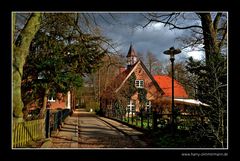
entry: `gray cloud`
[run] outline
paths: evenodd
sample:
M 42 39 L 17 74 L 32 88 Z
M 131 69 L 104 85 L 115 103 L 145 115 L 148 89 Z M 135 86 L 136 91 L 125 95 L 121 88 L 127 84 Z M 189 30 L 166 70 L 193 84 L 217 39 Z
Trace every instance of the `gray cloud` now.
M 138 52 L 145 54 L 149 51 L 156 55 L 159 60 L 163 62 L 169 62 L 169 56 L 163 54 L 163 52 L 173 46 L 176 48 L 180 48 L 182 47 L 176 38 L 180 36 L 189 35 L 188 30 L 171 30 L 167 27 L 164 27 L 164 25 L 159 23 L 153 23 L 144 28 L 140 26 L 146 25 L 147 21 L 142 15 L 142 13 L 127 13 L 111 13 L 111 15 L 108 13 L 104 13 L 96 14 L 97 18 L 103 33 L 106 37 L 112 39 L 113 43 L 116 44 L 117 48 L 119 52 L 125 55 L 128 51 L 130 44 L 132 43 L 135 50 Z M 186 20 L 184 21 L 179 20 L 177 23 L 180 25 L 185 26 L 191 23 L 199 24 L 199 21 L 196 21 L 196 15 L 188 12 L 185 16 Z M 179 59 L 186 59 L 187 55 L 186 50 L 182 50 L 181 56 L 176 56 L 176 62 L 178 58 Z
M 126 54 L 128 50 L 131 42 L 136 51 L 145 54 L 149 51 L 156 55 L 159 60 L 165 61 L 169 58 L 162 53 L 166 50 L 172 46 L 179 47 L 175 40 L 183 31 L 177 30 L 170 30 L 162 25 L 158 24 L 152 24 L 145 28 L 141 28 L 140 24 L 142 25 L 146 24 L 146 20 L 139 14 L 117 14 L 117 16 L 119 23 L 111 24 L 104 23 L 101 25 L 103 32 L 107 37 L 112 39 L 114 43 L 117 43 L 121 53 Z

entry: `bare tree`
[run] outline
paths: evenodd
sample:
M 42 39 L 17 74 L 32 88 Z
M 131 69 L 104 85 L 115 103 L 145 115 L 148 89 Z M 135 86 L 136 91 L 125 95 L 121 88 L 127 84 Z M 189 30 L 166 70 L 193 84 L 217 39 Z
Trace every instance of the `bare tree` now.
M 204 46 L 206 58 L 206 62 L 208 65 L 209 58 L 210 60 L 211 55 L 215 55 L 220 53 L 225 41 L 226 41 L 227 35 L 227 20 L 224 14 L 220 12 L 218 12 L 215 16 L 215 17 L 213 20 L 210 13 L 198 13 L 201 19 L 203 36 L 204 40 Z
M 146 61 L 145 59 L 146 66 L 147 66 L 150 73 L 154 75 L 157 74 L 162 74 L 162 63 L 157 59 L 156 54 L 155 56 L 152 52 L 148 51 L 146 55 Z
M 155 62 L 156 62 L 156 57 L 152 54 L 154 53 L 152 53 L 149 51 L 148 50 L 146 57 L 146 64 L 148 67 L 150 73 L 152 74 L 152 68 Z
M 143 27 L 147 26 L 151 23 L 162 23 L 170 29 L 187 30 L 192 34 L 188 39 L 184 38 L 179 38 L 187 45 L 182 48 L 190 47 L 195 47 L 200 45 L 204 45 L 206 61 L 207 65 L 210 56 L 215 54 L 219 54 L 226 43 L 227 35 L 227 14 L 222 12 L 214 13 L 203 12 L 201 13 L 195 13 L 173 12 L 171 13 L 168 12 L 164 13 L 154 13 L 142 14 L 148 21 Z
M 104 57 L 100 69 L 95 72 L 89 75 L 88 76 L 93 86 L 94 93 L 96 100 L 100 100 L 99 99 L 103 91 L 106 90 L 106 89 L 111 82 L 124 68 L 125 63 L 124 62 L 123 56 L 109 54 Z

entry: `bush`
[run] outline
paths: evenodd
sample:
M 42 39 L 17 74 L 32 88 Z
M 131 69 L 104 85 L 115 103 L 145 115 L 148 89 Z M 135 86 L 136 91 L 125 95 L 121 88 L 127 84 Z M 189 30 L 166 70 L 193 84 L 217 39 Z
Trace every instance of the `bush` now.
M 91 112 L 91 108 L 92 110 L 92 112 L 97 112 L 100 110 L 100 106 L 99 102 L 93 101 L 88 101 L 90 102 L 86 103 L 86 110 L 89 112 Z
M 36 109 L 29 111 L 25 111 L 24 118 L 26 121 L 34 120 L 39 119 L 40 110 L 42 110 L 40 108 L 36 108 Z

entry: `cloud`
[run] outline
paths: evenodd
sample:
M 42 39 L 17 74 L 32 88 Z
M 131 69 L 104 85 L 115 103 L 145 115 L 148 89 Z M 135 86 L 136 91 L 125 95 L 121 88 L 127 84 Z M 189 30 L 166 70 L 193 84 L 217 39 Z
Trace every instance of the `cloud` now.
M 130 44 L 132 43 L 135 50 L 138 52 L 145 54 L 149 51 L 156 55 L 160 61 L 169 61 L 169 56 L 163 54 L 163 52 L 173 46 L 176 48 L 181 48 L 180 44 L 176 40 L 176 38 L 187 33 L 187 30 L 169 30 L 169 28 L 160 23 L 151 23 L 146 28 L 141 27 L 147 23 L 146 19 L 139 13 L 111 13 L 116 19 L 116 21 L 111 21 L 114 23 L 107 23 L 102 21 L 101 27 L 102 25 L 102 30 L 105 36 L 111 39 L 114 43 L 118 44 L 117 50 L 118 48 L 122 54 L 127 54 Z M 189 55 L 183 54 L 180 58 L 182 58 Z

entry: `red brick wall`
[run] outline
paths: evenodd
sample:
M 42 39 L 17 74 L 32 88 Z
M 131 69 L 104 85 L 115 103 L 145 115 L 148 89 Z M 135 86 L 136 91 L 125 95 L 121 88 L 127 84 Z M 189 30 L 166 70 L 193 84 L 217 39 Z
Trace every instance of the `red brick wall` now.
M 147 91 L 147 100 L 151 100 L 150 101 L 158 99 L 161 97 L 161 93 L 157 90 L 156 86 L 155 86 L 150 78 L 141 65 L 142 64 L 138 64 L 138 65 L 135 70 L 134 72 L 136 76 L 136 80 L 144 80 L 144 87 Z M 131 97 L 134 100 L 136 100 L 136 110 L 139 111 L 139 106 L 138 95 L 137 93 L 135 94 Z
M 136 76 L 136 80 L 144 80 L 144 87 L 147 91 L 147 96 L 146 94 L 147 100 L 152 101 L 159 99 L 161 99 L 161 93 L 158 89 L 154 84 L 152 80 L 141 65 L 141 63 L 138 63 L 137 66 L 133 67 L 135 68 L 133 72 L 134 72 Z M 111 103 L 109 101 L 111 98 L 110 94 L 109 96 L 104 95 L 104 97 L 102 97 L 101 106 L 101 108 L 107 108 L 107 105 L 111 105 Z M 139 105 L 138 94 L 139 93 L 135 93 L 131 98 L 131 99 L 136 101 L 136 110 L 139 111 L 140 103 Z M 113 82 L 113 84 L 117 86 L 116 88 L 120 87 L 118 86 L 123 82 Z M 119 79 L 118 81 L 124 81 L 120 79 Z M 126 73 L 122 72 L 124 73 L 122 74 L 126 74 Z M 107 102 L 106 104 L 106 100 L 108 100 Z M 129 74 L 129 72 L 127 73 L 128 74 Z M 123 86 L 122 88 L 124 88 Z M 127 75 L 125 76 L 126 77 Z M 153 106 L 153 103 L 152 104 Z
M 67 96 L 63 96 L 59 99 L 61 100 L 56 99 L 55 102 L 50 102 L 50 108 L 53 109 L 61 108 L 63 108 L 61 109 L 66 108 L 67 104 Z

